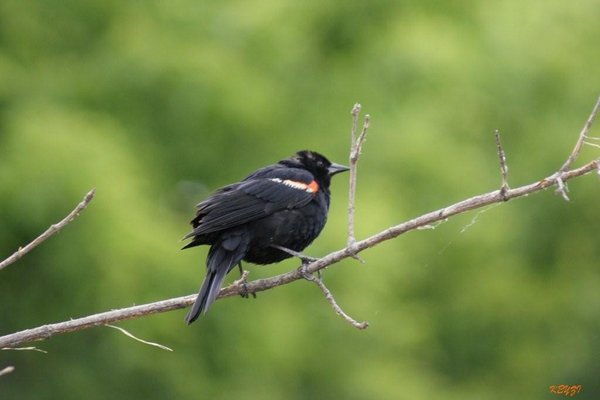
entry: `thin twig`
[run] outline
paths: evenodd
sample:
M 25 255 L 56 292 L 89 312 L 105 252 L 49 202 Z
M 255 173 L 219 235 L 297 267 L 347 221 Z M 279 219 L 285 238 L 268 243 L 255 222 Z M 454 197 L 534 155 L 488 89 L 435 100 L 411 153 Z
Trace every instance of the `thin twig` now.
M 157 343 L 144 340 L 137 337 L 132 334 L 123 328 L 113 325 L 109 324 L 105 324 L 105 326 L 115 329 L 119 331 L 125 335 L 131 338 L 144 344 L 156 347 L 165 350 L 169 351 L 173 351 L 172 349 L 166 346 Z
M 508 166 L 507 166 L 505 153 L 501 144 L 500 135 L 499 130 L 495 130 L 495 137 L 500 166 L 500 168 L 502 179 L 500 191 L 501 195 L 505 195 L 507 190 L 509 189 L 508 182 Z
M 588 118 L 581 131 L 578 139 L 571 153 L 565 162 L 559 170 L 559 173 L 562 173 L 568 170 L 579 154 L 584 141 L 587 137 L 592 125 L 595 118 L 600 110 L 600 96 L 596 102 Z
M 33 346 L 28 346 L 30 347 L 8 347 L 0 348 L 0 350 L 5 351 L 34 351 L 46 354 L 49 353 L 45 350 L 43 350 Z
M 593 143 L 586 141 L 583 142 L 583 143 L 589 146 L 593 147 L 598 148 L 600 149 L 600 145 L 598 144 Z
M 370 117 L 367 113 L 365 117 L 361 133 L 357 136 L 356 132 L 358 119 L 361 107 L 360 104 L 356 103 L 351 111 L 352 117 L 351 142 L 351 147 L 349 159 L 350 168 L 349 175 L 348 215 L 348 232 L 347 247 L 352 248 L 356 242 L 354 228 L 355 200 L 358 161 L 367 132 L 369 125 Z M 356 255 L 352 256 L 362 262 L 364 262 Z
M 560 194 L 562 198 L 566 201 L 570 201 L 570 199 L 567 194 L 568 190 L 567 186 L 562 178 L 562 174 L 558 173 L 556 178 L 557 186 L 555 190 L 555 193 Z
M 12 366 L 8 366 L 0 370 L 0 376 L 6 375 L 13 372 L 16 369 Z
M 343 318 L 347 322 L 353 326 L 358 329 L 366 329 L 369 325 L 367 321 L 359 322 L 357 321 L 344 312 L 341 308 L 337 303 L 331 292 L 325 285 L 320 278 L 308 273 L 303 273 L 303 278 L 314 283 L 320 288 L 324 295 L 327 301 L 331 306 L 336 314 Z
M 64 218 L 59 222 L 50 226 L 47 230 L 24 247 L 20 247 L 15 253 L 0 263 L 0 270 L 15 262 L 61 229 L 77 217 L 80 212 L 84 210 L 94 197 L 95 189 L 92 189 L 86 194 L 81 202 Z
M 355 242 L 354 229 L 354 199 L 356 187 L 356 161 L 358 157 L 356 153 L 357 136 L 356 133 L 359 115 L 362 106 L 358 103 L 356 103 L 351 110 L 352 119 L 351 134 L 351 142 L 349 160 L 350 168 L 349 175 L 348 218 L 348 234 L 347 245 L 353 246 Z

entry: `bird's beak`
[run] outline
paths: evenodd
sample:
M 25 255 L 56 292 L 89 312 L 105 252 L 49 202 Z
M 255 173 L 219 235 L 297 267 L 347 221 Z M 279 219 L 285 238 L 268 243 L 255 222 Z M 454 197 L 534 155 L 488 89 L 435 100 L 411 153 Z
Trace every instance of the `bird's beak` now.
M 328 168 L 329 177 L 339 173 L 350 170 L 349 169 L 349 168 L 343 165 L 332 163 Z

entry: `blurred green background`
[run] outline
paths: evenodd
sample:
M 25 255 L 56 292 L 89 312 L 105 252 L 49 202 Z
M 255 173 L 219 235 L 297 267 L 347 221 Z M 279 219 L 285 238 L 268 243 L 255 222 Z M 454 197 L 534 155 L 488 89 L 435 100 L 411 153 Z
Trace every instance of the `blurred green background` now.
M 22 260 L 0 272 L 0 334 L 116 308 L 195 293 L 203 277 L 207 248 L 179 251 L 196 203 L 216 188 L 239 179 L 249 172 L 308 147 L 338 162 L 347 162 L 351 106 L 358 100 L 373 118 L 359 170 L 356 223 L 358 238 L 467 197 L 499 188 L 500 176 L 492 130 L 500 129 L 508 159 L 511 187 L 532 182 L 554 172 L 566 158 L 600 91 L 600 6 L 597 1 L 408 2 L 264 1 L 79 1 L 3 0 L 0 4 L 0 258 L 4 258 L 68 213 L 91 187 L 97 188 L 96 198 L 80 218 Z M 49 353 L 0 351 L 0 369 L 12 364 L 17 370 L 0 378 L 1 399 L 459 399 L 554 398 L 549 385 L 582 384 L 581 398 L 600 398 L 600 249 L 598 232 L 600 183 L 592 175 L 569 182 L 571 203 L 548 191 L 450 219 L 433 230 L 414 232 L 362 253 L 366 265 L 348 259 L 324 272 L 325 281 L 347 313 L 372 325 L 360 332 L 337 317 L 314 285 L 301 281 L 260 294 L 256 300 L 230 298 L 219 302 L 193 326 L 184 326 L 182 310 L 118 324 L 141 337 L 174 348 L 172 353 L 137 343 L 110 328 L 95 328 L 34 344 Z M 322 256 L 345 245 L 347 179 L 334 180 L 329 224 L 307 254 Z M 246 266 L 254 280 L 297 268 L 295 259 L 267 267 Z M 576 166 L 599 156 L 600 150 L 586 145 Z

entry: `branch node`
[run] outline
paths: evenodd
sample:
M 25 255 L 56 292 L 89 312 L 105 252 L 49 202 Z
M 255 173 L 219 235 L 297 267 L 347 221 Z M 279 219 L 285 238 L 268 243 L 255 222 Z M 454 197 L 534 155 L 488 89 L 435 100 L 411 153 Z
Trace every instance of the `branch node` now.
M 356 245 L 356 241 L 354 238 L 350 238 L 352 239 L 348 241 L 346 248 L 348 255 L 352 258 L 359 261 L 361 264 L 365 264 L 365 261 L 358 255 L 358 251 L 359 251 Z

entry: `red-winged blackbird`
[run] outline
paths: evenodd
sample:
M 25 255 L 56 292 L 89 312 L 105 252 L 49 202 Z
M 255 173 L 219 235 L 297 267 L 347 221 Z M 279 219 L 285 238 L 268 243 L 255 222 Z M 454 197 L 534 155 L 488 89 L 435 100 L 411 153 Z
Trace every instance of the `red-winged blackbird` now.
M 184 320 L 189 324 L 196 320 L 201 312 L 205 313 L 216 298 L 226 274 L 243 260 L 257 264 L 271 264 L 292 256 L 282 248 L 299 253 L 316 238 L 325 225 L 330 201 L 330 180 L 333 175 L 348 170 L 345 166 L 332 163 L 320 154 L 310 151 L 299 151 L 295 156 L 255 171 L 240 182 L 225 186 L 197 205 L 196 217 L 190 222 L 194 230 L 183 238 L 194 238 L 183 249 L 206 244 L 211 246 L 206 260 L 207 272 L 195 302 Z

